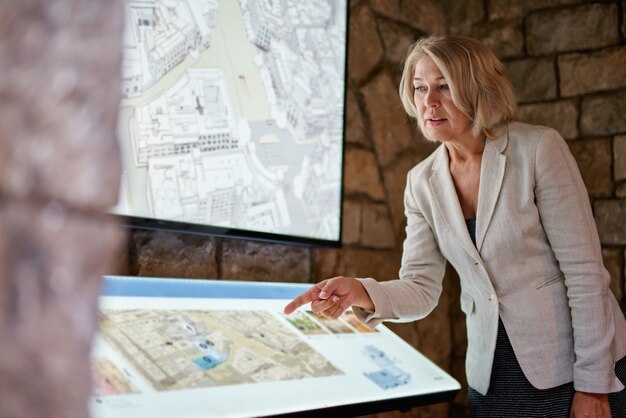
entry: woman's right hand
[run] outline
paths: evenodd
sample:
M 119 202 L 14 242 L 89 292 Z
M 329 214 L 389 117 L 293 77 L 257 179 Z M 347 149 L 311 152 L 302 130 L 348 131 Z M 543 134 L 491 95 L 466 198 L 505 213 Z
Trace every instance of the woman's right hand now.
M 344 313 L 349 307 L 354 306 L 362 307 L 367 310 L 374 310 L 374 305 L 369 295 L 359 280 L 353 277 L 338 276 L 318 283 L 291 301 L 284 309 L 284 314 L 290 314 L 299 307 L 307 303 L 311 302 L 311 308 L 313 312 L 319 313 L 329 318 L 336 319 Z

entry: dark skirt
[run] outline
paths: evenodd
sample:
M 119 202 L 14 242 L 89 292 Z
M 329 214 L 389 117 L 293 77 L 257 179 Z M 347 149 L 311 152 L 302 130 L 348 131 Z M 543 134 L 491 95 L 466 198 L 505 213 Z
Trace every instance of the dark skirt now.
M 470 417 L 481 418 L 513 418 L 517 417 L 522 418 L 546 417 L 553 418 L 569 418 L 571 405 L 575 391 L 572 382 L 556 387 L 543 390 L 537 389 L 530 384 L 524 375 L 514 353 L 502 321 L 500 320 L 489 390 L 485 397 L 470 387 L 469 392 L 469 403 Z M 626 418 L 626 389 L 619 392 L 609 394 L 612 418 Z M 615 370 L 620 381 L 626 385 L 626 357 L 616 363 Z

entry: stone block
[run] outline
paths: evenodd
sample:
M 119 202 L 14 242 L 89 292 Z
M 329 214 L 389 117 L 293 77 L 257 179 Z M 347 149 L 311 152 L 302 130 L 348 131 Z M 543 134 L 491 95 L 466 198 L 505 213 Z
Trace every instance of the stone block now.
M 626 219 L 626 199 L 614 199 L 612 200 L 599 200 L 594 203 L 594 214 L 601 243 L 605 245 L 626 245 L 626 222 L 623 221 Z
M 482 0 L 468 0 L 461 2 L 457 0 L 443 0 L 444 8 L 446 12 L 446 20 L 448 33 L 458 35 L 469 34 L 473 25 L 482 22 L 485 16 L 483 2 Z
M 451 370 L 450 374 L 460 383 L 462 387 L 460 392 L 454 400 L 452 405 L 453 413 L 450 418 L 467 418 L 467 410 L 469 403 L 468 397 L 467 380 L 465 370 L 465 356 L 461 357 L 453 357 L 451 361 Z
M 614 186 L 611 173 L 611 141 L 608 137 L 598 139 L 587 139 L 568 142 L 570 149 L 576 160 L 588 192 L 591 197 L 612 197 Z
M 381 72 L 366 85 L 362 89 L 367 113 L 371 122 L 372 135 L 379 164 L 384 167 L 391 163 L 401 154 L 412 147 L 412 129 L 401 105 L 396 86 L 385 72 Z
M 370 249 L 345 247 L 340 249 L 322 248 L 313 249 L 313 278 L 315 282 L 337 276 L 366 277 L 373 277 L 380 281 L 397 278 L 400 265 L 401 253 L 399 249 L 390 250 L 380 249 Z
M 414 28 L 426 33 L 443 33 L 445 29 L 445 16 L 442 2 L 438 0 L 370 0 L 371 8 L 377 13 L 395 20 L 405 23 Z
M 626 301 L 624 299 L 624 276 L 623 265 L 624 267 L 623 250 L 620 248 L 603 248 L 602 253 L 604 265 L 608 271 L 611 278 L 610 287 L 617 300 L 623 305 Z
M 522 59 L 513 61 L 506 63 L 508 70 L 510 80 L 514 87 L 517 95 L 518 103 L 541 100 L 551 99 L 556 97 L 557 93 L 557 85 L 555 69 L 552 60 L 548 59 Z
M 120 176 L 119 146 L 115 136 L 120 95 L 120 74 L 123 25 L 121 2 L 117 1 L 105 10 L 96 2 L 79 7 L 69 1 L 61 1 L 53 7 L 47 3 L 35 1 L 23 2 L 3 1 L 0 16 L 2 31 L 0 38 L 0 157 L 0 194 L 18 199 L 58 200 L 74 207 L 89 210 L 107 210 L 117 202 Z
M 521 17 L 528 12 L 538 9 L 542 9 L 560 5 L 576 4 L 581 2 L 578 0 L 488 0 L 487 7 L 488 9 L 489 19 L 494 20 L 492 19 L 510 18 Z
M 354 144 L 367 148 L 371 148 L 369 136 L 364 124 L 363 115 L 361 111 L 355 94 L 353 90 L 349 89 L 347 91 L 346 104 L 346 115 L 345 138 L 347 143 Z
M 548 126 L 553 128 L 560 132 L 563 137 L 570 139 L 578 136 L 578 132 L 577 123 L 578 113 L 575 102 L 571 100 L 563 100 L 554 102 L 531 104 L 519 106 L 518 113 L 518 119 L 524 122 Z
M 415 129 L 413 138 L 415 153 L 415 164 L 416 164 L 431 155 L 438 147 L 442 145 L 441 142 L 427 140 L 421 133 L 418 129 Z
M 521 18 L 527 12 L 530 1 L 524 0 L 487 0 L 488 17 L 492 20 L 497 19 L 502 19 Z
M 621 198 L 626 198 L 626 182 L 619 184 L 616 188 L 616 197 Z
M 345 152 L 344 185 L 344 194 L 348 196 L 352 194 L 364 194 L 375 200 L 381 200 L 385 198 L 385 193 L 382 185 L 379 171 L 375 155 L 370 151 L 348 147 Z
M 410 47 L 419 37 L 415 31 L 407 29 L 406 26 L 400 25 L 390 21 L 381 19 L 378 23 L 379 30 L 382 38 L 385 51 L 385 55 L 386 59 L 392 62 L 398 69 L 399 72 Z
M 626 132 L 626 119 L 624 116 L 626 113 L 626 91 L 602 94 L 584 97 L 582 103 L 581 130 L 584 135 L 607 135 Z
M 441 297 L 438 304 L 428 316 L 418 321 L 417 326 L 419 334 L 419 350 L 427 357 L 444 370 L 449 371 L 450 365 L 450 359 L 452 352 L 452 338 L 450 320 L 448 312 L 449 302 L 446 297 Z
M 342 224 L 342 244 L 347 245 L 357 244 L 360 242 L 361 228 L 361 217 L 362 207 L 360 202 L 348 199 L 344 199 L 343 205 Z
M 480 40 L 493 51 L 495 55 L 501 59 L 520 57 L 524 55 L 524 40 L 522 32 L 521 19 L 512 19 L 510 20 L 497 20 L 474 26 L 471 32 L 467 34 Z
M 222 243 L 221 264 L 221 278 L 234 280 L 280 282 L 292 282 L 305 283 L 310 281 L 311 262 L 310 249 L 305 247 L 266 243 L 234 239 L 224 239 Z
M 114 264 L 111 269 L 107 274 L 113 275 L 128 276 L 135 275 L 131 270 L 130 254 L 131 242 L 130 234 L 128 231 L 124 231 L 126 235 L 126 239 L 124 241 L 122 245 L 122 250 L 117 260 L 115 260 Z
M 617 8 L 615 4 L 601 3 L 587 5 L 553 10 L 544 10 L 529 14 L 526 19 L 526 43 L 528 51 L 531 55 L 539 55 L 591 48 L 598 48 L 618 43 L 617 14 Z
M 613 89 L 626 86 L 626 71 L 620 71 L 615 69 L 622 69 L 626 67 L 626 47 L 618 47 L 587 54 L 582 54 L 578 53 L 563 55 L 559 57 L 558 61 L 561 95 L 566 96 L 571 96 L 600 91 Z
M 622 24 L 621 28 L 622 36 L 625 37 L 626 37 L 626 0 L 622 0 Z
M 393 223 L 393 227 L 396 237 L 399 241 L 403 241 L 405 237 L 406 218 L 404 214 L 404 193 L 406 185 L 406 181 L 407 175 L 411 168 L 424 158 L 414 153 L 406 153 L 396 162 L 383 170 L 384 183 L 387 197 L 387 202 L 391 214 L 391 218 Z
M 218 268 L 216 258 L 216 239 L 208 236 L 188 234 L 183 234 L 165 231 L 134 230 L 131 235 L 130 268 L 134 275 L 152 277 L 196 278 L 213 279 L 218 278 Z
M 379 248 L 394 248 L 396 244 L 396 240 L 393 225 L 391 221 L 388 208 L 386 204 L 372 203 L 363 203 L 362 215 L 361 238 L 361 244 L 366 247 Z
M 619 135 L 614 138 L 613 143 L 613 160 L 614 176 L 615 180 L 626 180 L 626 135 Z
M 349 31 L 348 70 L 349 77 L 354 83 L 358 84 L 368 77 L 379 64 L 383 57 L 384 53 L 383 46 L 378 33 L 375 17 L 368 7 L 363 6 L 351 13 L 349 21 Z

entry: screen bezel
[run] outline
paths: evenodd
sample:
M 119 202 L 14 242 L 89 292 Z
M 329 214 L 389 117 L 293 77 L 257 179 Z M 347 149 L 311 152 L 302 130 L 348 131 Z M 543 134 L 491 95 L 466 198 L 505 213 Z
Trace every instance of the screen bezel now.
M 340 228 L 338 241 L 317 239 L 302 236 L 286 235 L 224 227 L 219 227 L 211 225 L 196 224 L 151 218 L 146 218 L 115 214 L 111 214 L 120 221 L 122 226 L 135 230 L 189 234 L 220 238 L 243 239 L 278 244 L 285 244 L 315 247 L 325 247 L 340 248 L 342 245 L 342 230 Z M 343 206 L 340 210 L 340 226 L 343 218 Z M 342 199 L 343 197 L 343 184 L 342 186 Z

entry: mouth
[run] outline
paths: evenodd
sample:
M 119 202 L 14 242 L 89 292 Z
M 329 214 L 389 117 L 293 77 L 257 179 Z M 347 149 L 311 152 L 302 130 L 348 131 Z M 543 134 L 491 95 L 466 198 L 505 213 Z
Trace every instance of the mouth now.
M 435 117 L 431 117 L 426 119 L 426 124 L 433 126 L 438 126 L 442 124 L 448 120 L 445 118 Z

